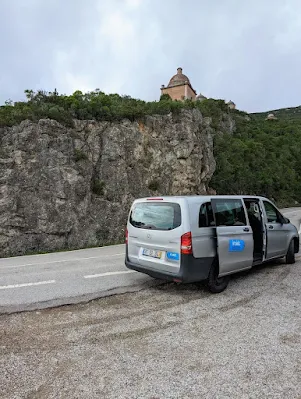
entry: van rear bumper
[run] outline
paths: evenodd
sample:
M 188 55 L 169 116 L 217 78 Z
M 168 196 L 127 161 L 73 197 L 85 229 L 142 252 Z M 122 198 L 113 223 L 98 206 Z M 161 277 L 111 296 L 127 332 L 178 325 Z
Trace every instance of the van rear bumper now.
M 161 280 L 174 281 L 174 279 L 180 279 L 180 278 L 179 274 L 174 274 L 167 272 L 161 272 L 157 270 L 144 267 L 131 262 L 130 261 L 126 259 L 125 262 L 126 267 L 133 270 L 146 274 L 154 278 L 161 279 Z
M 211 266 L 214 260 L 214 257 L 206 258 L 194 258 L 193 255 L 181 255 L 181 264 L 180 268 L 179 273 L 172 273 L 165 271 L 160 271 L 156 269 L 151 269 L 129 261 L 126 249 L 125 263 L 126 267 L 133 270 L 147 274 L 152 277 L 155 278 L 168 281 L 173 281 L 177 280 L 179 282 L 186 283 L 190 283 L 207 280 Z

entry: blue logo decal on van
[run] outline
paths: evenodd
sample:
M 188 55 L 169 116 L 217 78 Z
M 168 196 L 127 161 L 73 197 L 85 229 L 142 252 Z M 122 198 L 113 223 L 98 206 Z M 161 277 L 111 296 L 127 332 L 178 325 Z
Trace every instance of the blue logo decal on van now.
M 229 241 L 229 252 L 240 252 L 244 250 L 245 246 L 245 242 L 244 240 L 236 239 L 232 239 L 230 240 Z
M 180 259 L 179 253 L 171 252 L 167 252 L 167 258 L 171 260 L 179 260 L 179 257 Z

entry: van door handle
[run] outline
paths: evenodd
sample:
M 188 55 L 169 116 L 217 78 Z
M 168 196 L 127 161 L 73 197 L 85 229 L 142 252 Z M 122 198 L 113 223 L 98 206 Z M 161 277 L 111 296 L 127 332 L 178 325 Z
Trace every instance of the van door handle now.
M 247 227 L 246 226 L 243 230 L 243 231 L 248 232 L 249 232 L 249 228 Z

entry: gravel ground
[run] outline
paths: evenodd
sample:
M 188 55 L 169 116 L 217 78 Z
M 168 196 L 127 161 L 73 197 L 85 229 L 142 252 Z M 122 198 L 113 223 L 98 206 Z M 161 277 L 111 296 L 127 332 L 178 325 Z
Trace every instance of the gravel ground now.
M 301 260 L 294 265 L 289 266 L 281 262 L 256 269 L 233 277 L 228 288 L 224 293 L 216 295 L 209 294 L 202 286 L 166 284 L 135 293 L 109 297 L 84 304 L 32 312 L 0 316 L 0 398 L 99 398 L 145 398 L 150 399 L 181 398 L 246 398 L 301 399 Z

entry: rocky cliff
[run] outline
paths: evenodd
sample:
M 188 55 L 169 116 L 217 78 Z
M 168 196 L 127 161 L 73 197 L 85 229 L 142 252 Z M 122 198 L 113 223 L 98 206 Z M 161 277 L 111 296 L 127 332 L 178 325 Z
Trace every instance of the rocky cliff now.
M 36 123 L 24 120 L 19 126 L 0 128 L 0 257 L 35 252 L 87 247 L 123 242 L 125 224 L 130 205 L 134 198 L 152 195 L 203 194 L 208 190 L 208 184 L 215 169 L 212 135 L 214 131 L 210 125 L 210 118 L 203 118 L 199 110 L 195 109 L 190 111 L 182 110 L 180 115 L 149 116 L 141 123 L 125 120 L 119 123 L 88 121 L 75 121 L 75 128 L 67 128 L 53 120 L 44 119 Z

